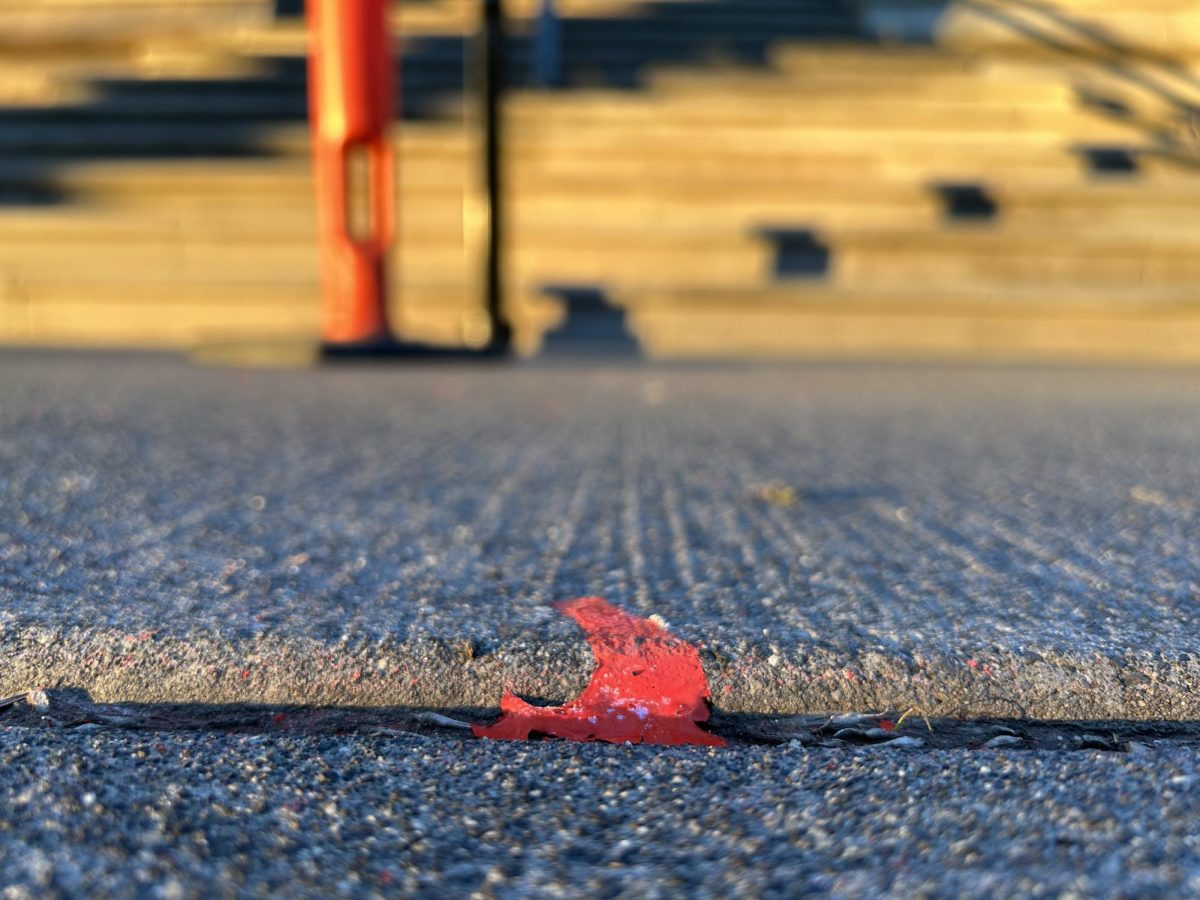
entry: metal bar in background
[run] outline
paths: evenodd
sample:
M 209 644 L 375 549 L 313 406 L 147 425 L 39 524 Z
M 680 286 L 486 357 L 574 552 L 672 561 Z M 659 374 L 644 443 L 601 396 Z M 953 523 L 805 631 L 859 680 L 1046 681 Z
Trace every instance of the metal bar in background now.
M 511 343 L 511 328 L 506 315 L 503 269 L 505 246 L 505 223 L 503 168 L 503 127 L 502 102 L 505 89 L 505 68 L 506 32 L 502 0 L 484 0 L 482 32 L 480 43 L 481 102 L 483 137 L 483 169 L 486 212 L 484 244 L 484 302 L 490 327 L 489 351 L 506 353 Z

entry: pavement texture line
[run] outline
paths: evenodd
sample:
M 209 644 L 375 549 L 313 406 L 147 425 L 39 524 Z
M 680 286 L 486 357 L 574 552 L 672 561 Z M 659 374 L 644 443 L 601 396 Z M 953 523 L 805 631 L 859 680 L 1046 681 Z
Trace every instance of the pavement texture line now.
M 0 698 L 38 686 L 85 689 L 96 702 L 337 705 L 369 707 L 496 707 L 506 684 L 525 697 L 560 702 L 582 691 L 594 664 L 582 635 L 549 608 L 549 601 L 596 594 L 639 616 L 659 615 L 674 634 L 698 646 L 718 713 L 790 714 L 919 707 L 929 715 L 1104 720 L 1200 720 L 1200 612 L 1194 539 L 1200 493 L 1198 373 L 931 366 L 730 365 L 717 367 L 586 364 L 262 372 L 196 369 L 170 357 L 5 352 L 0 365 Z

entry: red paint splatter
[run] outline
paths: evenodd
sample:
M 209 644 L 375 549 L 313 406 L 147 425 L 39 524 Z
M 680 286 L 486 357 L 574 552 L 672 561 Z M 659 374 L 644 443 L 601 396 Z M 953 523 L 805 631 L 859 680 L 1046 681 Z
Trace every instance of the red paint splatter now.
M 878 723 L 878 727 L 885 731 L 890 732 L 895 730 L 895 724 L 891 721 L 887 719 L 880 719 Z
M 242 679 L 247 679 L 251 676 L 249 670 L 243 669 L 240 674 Z
M 978 668 L 978 662 L 974 659 L 967 659 L 967 665 L 973 669 Z
M 491 726 L 473 726 L 475 736 L 503 740 L 523 740 L 536 732 L 575 741 L 642 742 L 653 744 L 725 746 L 724 739 L 701 730 L 696 723 L 707 720 L 709 690 L 695 647 L 676 638 L 653 621 L 628 614 L 595 596 L 553 604 L 557 609 L 576 620 L 585 632 L 598 664 L 587 687 L 579 698 L 559 707 L 534 707 L 506 689 L 501 702 L 501 719 Z

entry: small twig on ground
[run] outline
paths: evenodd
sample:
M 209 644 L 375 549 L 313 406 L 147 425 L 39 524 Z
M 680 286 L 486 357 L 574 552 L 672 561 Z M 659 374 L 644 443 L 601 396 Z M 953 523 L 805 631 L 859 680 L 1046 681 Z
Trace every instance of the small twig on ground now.
M 470 730 L 471 726 L 469 723 L 433 712 L 427 711 L 417 712 L 415 717 L 420 720 L 445 727 L 464 729 Z
M 906 718 L 911 714 L 915 712 L 919 714 L 925 723 L 928 731 L 932 733 L 932 726 L 924 710 L 917 706 L 913 706 L 906 710 L 895 723 L 895 728 L 898 729 L 902 726 Z

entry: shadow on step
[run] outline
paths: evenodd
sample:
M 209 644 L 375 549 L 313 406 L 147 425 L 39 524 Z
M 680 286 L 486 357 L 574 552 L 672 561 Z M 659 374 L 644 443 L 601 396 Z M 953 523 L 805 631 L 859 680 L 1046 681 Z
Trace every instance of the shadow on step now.
M 831 248 L 814 230 L 803 228 L 776 227 L 759 228 L 758 234 L 774 246 L 773 276 L 778 279 L 806 279 L 821 280 L 829 278 L 831 269 Z
M 1101 83 L 1075 83 L 1075 94 L 1081 108 L 1104 118 L 1138 128 L 1149 144 L 1124 148 L 1082 146 L 1077 149 L 1095 177 L 1139 175 L 1135 156 L 1156 156 L 1185 167 L 1200 163 L 1200 81 L 1182 60 L 1156 49 L 1137 46 L 1100 24 L 1041 0 L 925 0 L 921 1 L 865 0 L 864 25 L 874 34 L 903 42 L 935 43 L 938 30 L 951 10 L 970 12 L 1015 37 L 1087 65 Z M 1139 115 L 1128 99 L 1130 92 L 1152 97 L 1167 110 L 1165 116 Z
M 986 185 L 975 183 L 934 183 L 930 188 L 940 199 L 943 209 L 943 220 L 948 224 L 992 224 L 998 218 L 999 208 L 997 202 L 989 192 Z
M 298 55 L 255 58 L 251 75 L 207 78 L 97 77 L 89 83 L 94 96 L 85 104 L 0 107 L 0 206 L 70 200 L 54 187 L 54 172 L 64 163 L 94 160 L 207 159 L 304 155 L 307 147 L 272 144 L 271 135 L 278 125 L 304 123 L 307 113 L 306 60 Z M 819 41 L 859 37 L 857 18 L 848 0 L 683 0 L 664 4 L 649 3 L 613 17 L 569 18 L 562 25 L 563 91 L 578 87 L 641 88 L 646 69 L 662 64 L 766 63 L 771 46 L 780 41 Z M 397 66 L 401 118 L 419 120 L 460 114 L 455 102 L 469 89 L 472 37 L 449 33 L 405 39 Z M 510 26 L 507 55 L 509 84 L 520 87 L 533 82 L 531 25 L 514 21 Z M 300 0 L 278 0 L 279 16 L 295 16 L 303 10 Z
M 546 335 L 540 355 L 544 358 L 562 356 L 602 356 L 608 358 L 633 359 L 642 356 L 639 344 L 626 328 L 626 312 L 609 301 L 603 288 L 593 285 L 551 285 L 543 286 L 542 292 L 563 302 L 567 317 L 558 328 Z
M 0 205 L 43 204 L 69 200 L 54 184 L 53 173 L 60 163 L 84 160 L 257 157 L 305 152 L 302 146 L 280 148 L 268 139 L 279 124 L 302 124 L 306 117 L 306 66 L 303 57 L 278 56 L 259 58 L 253 75 L 223 78 L 98 78 L 92 82 L 96 97 L 83 104 L 0 109 Z M 887 10 L 917 18 L 899 29 L 903 40 L 933 43 L 938 21 L 952 5 L 950 0 L 897 4 L 882 0 L 864 4 L 863 27 L 855 4 L 847 0 L 677 0 L 636 5 L 623 15 L 566 18 L 561 25 L 562 91 L 580 87 L 642 89 L 647 72 L 659 65 L 765 64 L 777 44 L 856 40 L 867 46 L 888 33 Z M 1140 127 L 1151 142 L 1143 147 L 1080 147 L 1079 151 L 1097 176 L 1137 174 L 1136 155 L 1158 154 L 1183 165 L 1200 159 L 1200 114 L 1187 95 L 1200 95 L 1200 86 L 1182 63 L 1161 54 L 1148 54 L 1091 23 L 1036 0 L 957 0 L 956 7 L 967 8 L 1030 41 L 1089 61 L 1108 76 L 1109 91 L 1094 85 L 1079 87 L 1083 108 Z M 447 102 L 464 96 L 472 54 L 470 37 L 449 33 L 404 40 L 398 67 L 401 117 L 417 121 L 451 114 Z M 509 82 L 520 87 L 531 83 L 535 21 L 513 21 L 508 44 Z M 1115 89 L 1122 85 L 1151 94 L 1167 105 L 1173 121 L 1141 121 Z M 301 0 L 276 0 L 280 17 L 300 15 Z M 1112 163 L 1121 152 L 1135 162 L 1123 166 Z

